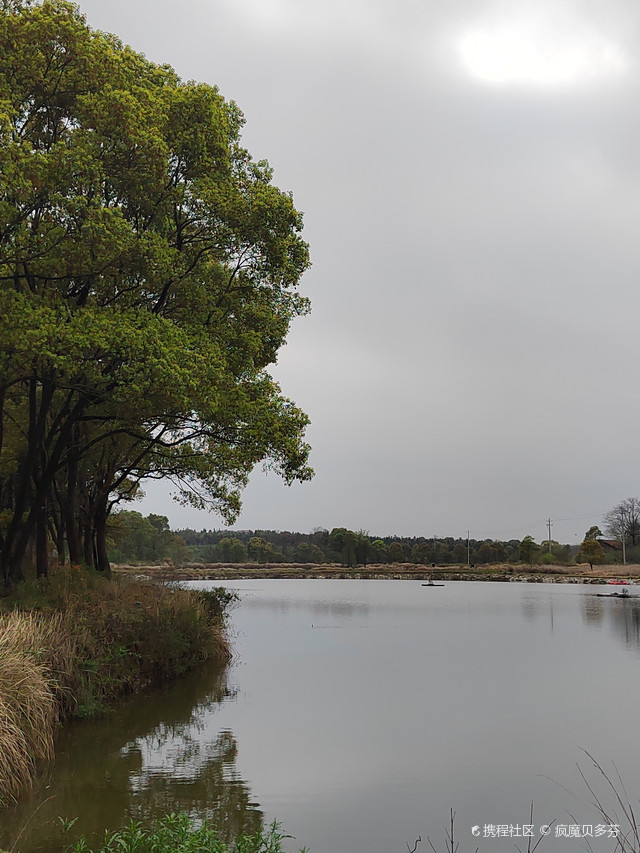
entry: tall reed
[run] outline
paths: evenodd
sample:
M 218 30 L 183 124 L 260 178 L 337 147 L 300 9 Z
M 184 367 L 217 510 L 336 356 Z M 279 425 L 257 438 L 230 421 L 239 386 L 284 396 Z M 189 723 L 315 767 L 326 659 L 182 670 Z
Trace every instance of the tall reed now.
M 223 594 L 219 601 L 207 594 L 117 579 L 109 580 L 78 568 L 63 568 L 46 580 L 19 586 L 12 600 L 2 603 L 15 609 L 0 615 L 0 805 L 10 802 L 31 785 L 42 762 L 52 758 L 54 733 L 58 720 L 101 712 L 118 697 L 181 675 L 204 659 L 213 658 L 224 665 L 231 656 L 223 629 L 224 607 L 229 603 Z
M 54 730 L 58 719 L 59 707 L 55 697 L 55 681 L 49 668 L 46 656 L 41 655 L 43 639 L 46 632 L 42 620 L 32 615 L 13 613 L 0 617 L 0 804 L 13 800 L 33 782 L 40 762 L 52 758 Z

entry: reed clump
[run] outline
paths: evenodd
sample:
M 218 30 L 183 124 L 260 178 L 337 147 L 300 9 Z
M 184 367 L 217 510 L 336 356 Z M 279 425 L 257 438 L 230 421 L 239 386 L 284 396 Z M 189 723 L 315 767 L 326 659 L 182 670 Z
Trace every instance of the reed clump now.
M 43 630 L 41 621 L 31 616 L 14 613 L 0 617 L 0 803 L 17 797 L 19 793 L 30 785 L 37 772 L 39 763 L 53 756 L 53 736 L 58 717 L 58 708 L 54 693 L 52 677 L 45 660 L 38 659 Z
M 52 758 L 55 728 L 61 720 L 101 713 L 119 697 L 179 676 L 210 657 L 224 665 L 231 657 L 224 630 L 224 619 L 230 596 L 223 591 L 207 593 L 172 588 L 116 578 L 108 579 L 76 567 L 63 567 L 46 580 L 21 584 L 12 596 L 3 600 L 0 615 L 0 805 L 10 802 L 31 785 L 42 763 Z

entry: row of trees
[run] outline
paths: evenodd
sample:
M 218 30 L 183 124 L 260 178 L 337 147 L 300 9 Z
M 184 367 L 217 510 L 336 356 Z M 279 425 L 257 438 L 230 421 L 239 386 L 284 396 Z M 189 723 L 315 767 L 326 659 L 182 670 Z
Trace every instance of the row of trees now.
M 145 518 L 138 512 L 122 511 L 113 514 L 108 523 L 109 553 L 114 562 L 153 562 L 168 560 L 173 562 L 274 563 L 338 563 L 348 566 L 365 566 L 370 563 L 412 562 L 416 564 L 478 564 L 512 562 L 538 562 L 569 563 L 572 559 L 571 548 L 552 541 L 550 553 L 548 541 L 537 545 L 529 535 L 522 540 L 499 541 L 451 538 L 429 539 L 422 537 L 374 537 L 363 531 L 352 531 L 345 528 L 335 528 L 331 531 L 319 528 L 308 534 L 277 531 L 215 531 L 187 529 L 171 532 L 166 516 L 150 515 Z
M 464 564 L 518 563 L 561 564 L 568 565 L 574 562 L 588 562 L 593 565 L 622 558 L 621 543 L 617 541 L 605 551 L 602 543 L 610 544 L 598 526 L 589 527 L 579 548 L 546 540 L 538 543 L 529 535 L 520 540 L 507 541 L 443 538 L 372 536 L 364 531 L 352 531 L 342 527 L 331 530 L 317 528 L 308 534 L 285 531 L 235 531 L 186 529 L 171 533 L 166 516 L 150 515 L 144 518 L 137 512 L 119 511 L 112 516 L 108 527 L 111 557 L 115 561 L 153 562 L 168 559 L 173 562 L 274 563 L 340 563 L 346 566 L 365 566 L 369 563 Z M 635 552 L 630 544 L 628 551 L 633 558 Z M 603 524 L 609 534 L 612 530 Z
M 231 522 L 236 515 L 249 472 L 261 460 L 288 481 L 310 478 L 304 432 L 308 418 L 284 396 L 266 371 L 283 343 L 291 320 L 309 307 L 296 288 L 309 256 L 300 234 L 302 222 L 290 195 L 273 187 L 268 163 L 254 161 L 240 143 L 241 113 L 212 87 L 182 82 L 170 67 L 154 65 L 112 36 L 91 30 L 75 6 L 63 0 L 6 0 L 0 6 L 0 572 L 6 586 L 21 578 L 27 552 L 33 551 L 38 574 L 46 576 L 52 541 L 62 558 L 108 570 L 107 521 L 112 507 L 135 496 L 144 478 L 172 477 L 184 502 L 213 509 Z

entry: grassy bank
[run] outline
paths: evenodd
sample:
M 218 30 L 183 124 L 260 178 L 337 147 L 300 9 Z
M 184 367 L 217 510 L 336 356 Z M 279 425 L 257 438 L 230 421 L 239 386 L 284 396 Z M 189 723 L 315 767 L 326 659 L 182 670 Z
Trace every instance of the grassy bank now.
M 226 663 L 231 656 L 223 631 L 224 608 L 229 602 L 228 594 L 180 590 L 121 578 L 108 579 L 78 568 L 59 569 L 47 580 L 19 585 L 12 597 L 2 600 L 0 616 L 0 806 L 16 799 L 34 780 L 42 763 L 53 756 L 55 728 L 61 720 L 101 713 L 120 696 L 177 677 L 209 657 Z
M 513 582 L 605 583 L 609 579 L 623 578 L 640 581 L 640 565 L 622 565 L 600 566 L 592 569 L 586 564 L 568 566 L 552 565 L 506 564 L 489 564 L 470 567 L 452 564 L 432 566 L 410 563 L 374 564 L 349 568 L 335 564 L 259 564 L 255 563 L 235 564 L 190 564 L 178 567 L 156 566 L 118 566 L 115 570 L 120 576 L 145 577 L 150 579 L 183 581 L 190 580 L 232 580 L 262 578 L 289 579 L 315 578 L 320 579 L 364 579 L 451 580 Z

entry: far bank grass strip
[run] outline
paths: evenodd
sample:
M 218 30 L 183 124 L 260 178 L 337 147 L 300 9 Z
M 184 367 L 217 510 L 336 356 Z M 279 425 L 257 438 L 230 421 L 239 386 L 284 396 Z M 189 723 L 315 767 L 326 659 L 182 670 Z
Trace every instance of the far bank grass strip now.
M 53 757 L 55 728 L 62 720 L 101 713 L 118 697 L 180 676 L 207 658 L 225 664 L 230 658 L 230 650 L 223 630 L 224 612 L 229 603 L 229 593 L 191 591 L 117 579 L 109 580 L 84 570 L 64 568 L 43 581 L 20 585 L 11 600 L 4 599 L 0 616 L 0 807 L 14 801 L 32 785 L 42 764 Z

